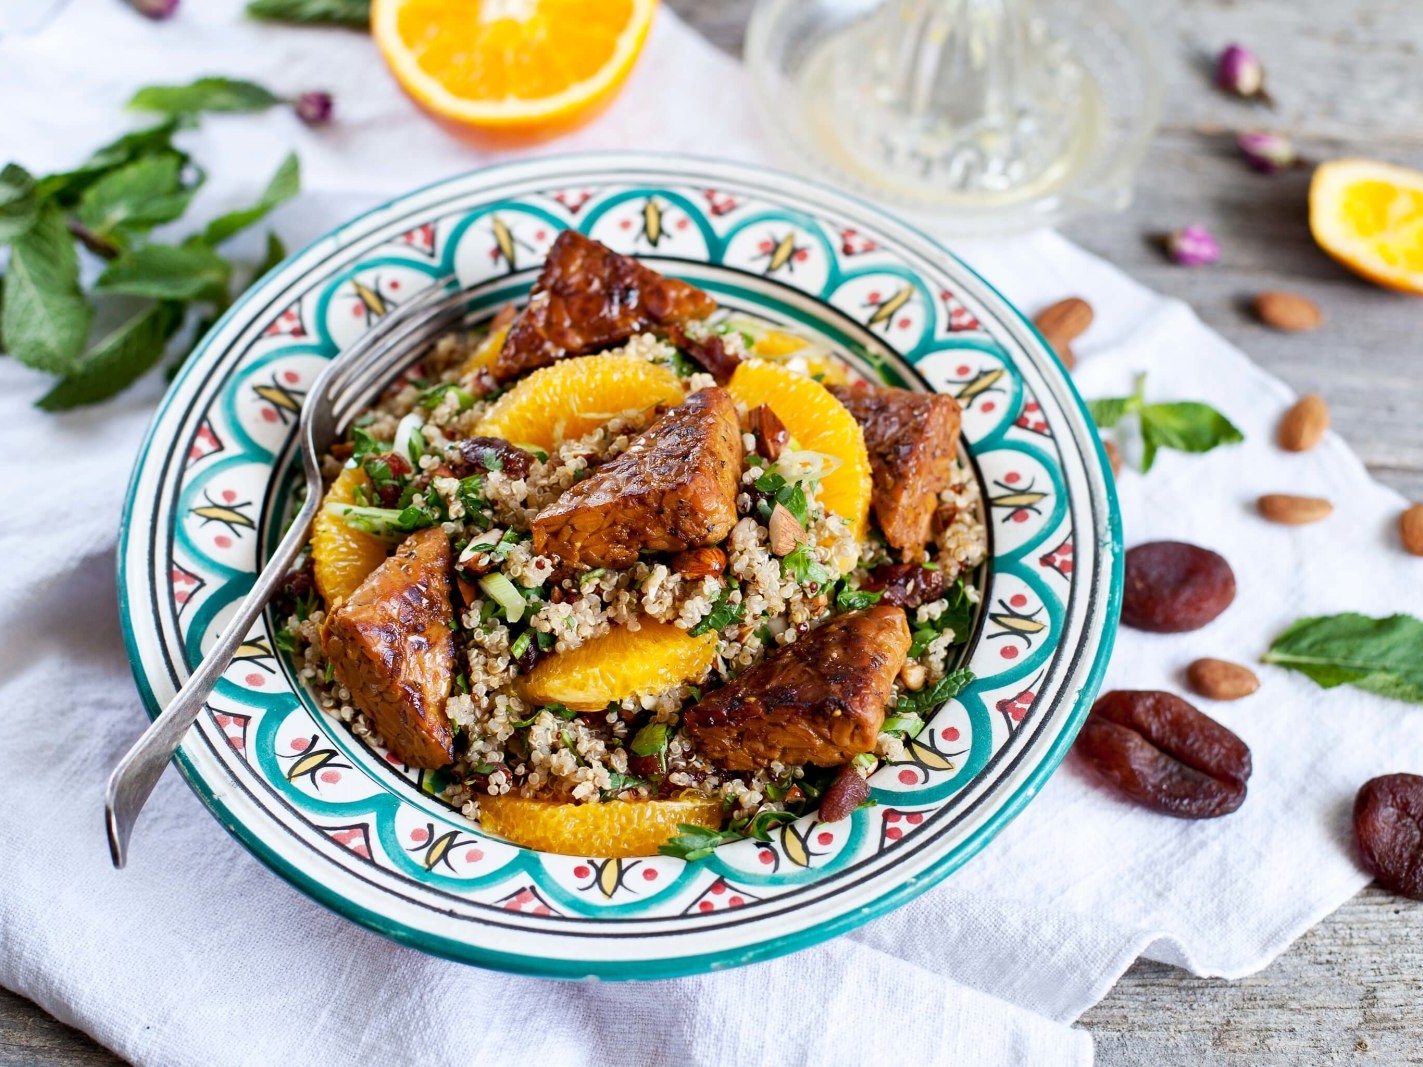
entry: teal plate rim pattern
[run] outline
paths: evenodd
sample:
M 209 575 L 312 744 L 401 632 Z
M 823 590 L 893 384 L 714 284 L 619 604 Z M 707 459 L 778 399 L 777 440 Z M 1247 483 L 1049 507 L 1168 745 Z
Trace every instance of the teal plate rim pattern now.
M 570 226 L 710 290 L 723 305 L 784 322 L 838 344 L 867 375 L 950 392 L 963 404 L 965 450 L 983 492 L 991 555 L 981 572 L 981 607 L 965 660 L 978 676 L 971 687 L 937 711 L 902 762 L 882 766 L 872 779 L 875 803 L 834 824 L 806 815 L 764 841 L 738 841 L 695 865 L 667 857 L 621 860 L 536 854 L 485 834 L 438 798 L 439 774 L 405 768 L 317 709 L 274 641 L 269 619 L 255 626 L 176 757 L 184 776 L 215 817 L 264 863 L 308 895 L 355 921 L 426 952 L 485 966 L 554 978 L 662 978 L 721 969 L 783 954 L 835 936 L 907 901 L 967 861 L 1034 796 L 1064 756 L 1100 684 L 1115 632 L 1121 586 L 1121 537 L 1115 498 L 1095 430 L 1065 372 L 1035 330 L 1001 295 L 931 239 L 853 197 L 776 172 L 708 160 L 633 152 L 532 159 L 459 176 L 399 198 L 352 221 L 280 264 L 237 302 L 203 340 L 167 394 L 146 438 L 130 484 L 119 551 L 120 613 L 135 677 L 150 715 L 156 715 L 218 635 L 290 512 L 296 419 L 305 392 L 325 362 L 399 304 L 434 284 L 466 290 L 473 322 L 525 293 L 557 231 Z

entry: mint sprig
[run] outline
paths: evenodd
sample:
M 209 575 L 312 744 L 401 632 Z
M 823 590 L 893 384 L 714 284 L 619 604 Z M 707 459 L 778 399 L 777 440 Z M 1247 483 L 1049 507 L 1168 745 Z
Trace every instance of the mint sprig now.
M 370 21 L 370 0 L 253 0 L 246 7 L 248 15 L 258 19 L 306 24 L 340 25 L 355 28 L 368 28 Z
M 1222 445 L 1242 442 L 1245 436 L 1224 414 L 1202 402 L 1190 401 L 1147 403 L 1145 399 L 1145 375 L 1140 375 L 1132 396 L 1091 400 L 1087 402 L 1089 412 L 1101 430 L 1115 428 L 1124 418 L 1135 415 L 1139 420 L 1143 448 L 1141 472 L 1147 473 L 1154 464 L 1158 451 L 1163 448 L 1189 453 L 1204 453 Z
M 173 139 L 206 112 L 259 110 L 285 101 L 256 83 L 224 78 L 202 78 L 186 86 L 156 86 L 138 91 L 131 106 L 164 112 L 168 117 L 157 124 L 125 134 L 100 147 L 76 168 L 36 178 L 16 162 L 0 168 L 0 246 L 10 246 L 10 258 L 0 295 L 0 347 L 19 362 L 61 379 L 37 404 L 44 410 L 58 411 L 105 400 L 125 388 L 163 359 L 169 344 L 189 319 L 209 320 L 232 301 L 237 270 L 218 248 L 300 191 L 300 171 L 296 155 L 288 155 L 253 205 L 217 217 L 200 232 L 170 243 L 150 241 L 152 230 L 181 220 L 206 177 Z M 286 256 L 281 242 L 269 234 L 265 258 L 251 278 L 264 273 Z M 107 263 L 86 294 L 80 283 L 86 256 Z M 96 320 L 107 324 L 96 337 L 89 336 Z
M 1389 698 L 1423 705 L 1423 620 L 1402 613 L 1375 619 L 1355 612 L 1336 615 L 1302 618 L 1278 636 L 1262 661 L 1302 673 L 1326 689 L 1346 684 Z

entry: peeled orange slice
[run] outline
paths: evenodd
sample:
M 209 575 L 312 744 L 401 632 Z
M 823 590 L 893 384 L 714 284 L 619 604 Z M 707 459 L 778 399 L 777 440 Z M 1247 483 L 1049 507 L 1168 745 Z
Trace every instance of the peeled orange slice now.
M 466 360 L 460 369 L 459 378 L 465 379 L 481 370 L 492 370 L 508 333 L 508 326 L 504 326 L 492 331 L 472 354 Z
M 674 406 L 682 402 L 685 395 L 679 378 L 670 368 L 628 356 L 597 355 L 564 359 L 532 373 L 495 402 L 476 428 L 477 435 L 499 437 L 520 445 L 531 444 L 547 451 L 561 441 L 580 437 L 621 413 L 651 409 L 659 404 Z
M 658 692 L 682 682 L 700 681 L 714 661 L 718 635 L 714 630 L 694 638 L 674 625 L 645 617 L 636 631 L 619 626 L 571 650 L 547 656 L 519 681 L 520 693 L 526 701 L 536 705 L 561 704 L 578 711 L 595 711 L 627 697 Z
M 870 504 L 871 480 L 868 456 L 861 428 L 846 408 L 820 383 L 773 362 L 755 360 L 739 364 L 727 387 L 735 399 L 750 408 L 767 403 L 784 424 L 799 449 L 825 453 L 840 460 L 840 466 L 820 481 L 819 501 L 831 513 L 849 520 L 856 540 L 864 537 Z
M 760 358 L 776 362 L 803 361 L 814 379 L 823 383 L 840 384 L 846 380 L 846 375 L 838 362 L 833 359 L 819 346 L 791 333 L 772 329 L 759 336 L 751 347 L 751 353 Z
M 722 806 L 717 798 L 690 791 L 678 798 L 636 801 L 613 801 L 579 804 L 528 799 L 512 794 L 479 797 L 481 827 L 516 844 L 544 852 L 585 857 L 620 858 L 656 855 L 660 846 L 677 835 L 680 823 L 718 829 L 722 818 Z
M 328 608 L 338 599 L 348 598 L 368 575 L 385 561 L 389 547 L 388 543 L 372 535 L 350 528 L 341 517 L 325 510 L 326 503 L 349 504 L 356 502 L 355 491 L 358 486 L 368 486 L 371 482 L 363 469 L 355 467 L 343 469 L 329 488 L 323 500 L 323 508 L 317 514 L 313 522 L 311 546 L 315 584 Z
M 1381 162 L 1345 158 L 1324 164 L 1316 169 L 1309 193 L 1311 233 L 1321 248 L 1347 268 L 1376 283 L 1393 289 L 1423 294 L 1423 172 Z
M 610 99 L 629 73 L 644 43 L 657 0 L 377 0 L 371 10 L 371 31 L 393 75 L 408 94 L 437 117 L 474 129 L 533 133 L 553 132 L 585 119 Z

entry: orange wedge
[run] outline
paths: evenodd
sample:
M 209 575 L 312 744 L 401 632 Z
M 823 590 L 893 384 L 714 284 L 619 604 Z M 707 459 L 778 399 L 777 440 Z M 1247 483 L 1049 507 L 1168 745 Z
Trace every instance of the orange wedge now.
M 679 798 L 636 801 L 615 800 L 598 803 L 562 803 L 524 798 L 516 795 L 483 796 L 479 798 L 481 827 L 518 845 L 545 852 L 585 857 L 620 858 L 656 855 L 660 846 L 677 835 L 680 823 L 718 829 L 723 815 L 720 800 L 690 790 Z
M 341 517 L 325 510 L 326 503 L 349 504 L 356 502 L 355 491 L 357 487 L 370 485 L 370 479 L 360 467 L 344 468 L 331 485 L 313 522 L 311 544 L 315 584 L 328 608 L 338 599 L 345 599 L 385 560 L 390 547 L 388 543 L 372 535 L 350 528 Z
M 799 449 L 824 453 L 840 460 L 840 466 L 820 481 L 819 501 L 829 512 L 849 520 L 857 541 L 864 537 L 870 504 L 871 482 L 869 460 L 861 428 L 846 408 L 820 383 L 773 362 L 754 360 L 739 364 L 726 389 L 749 410 L 764 403 L 781 419 Z
M 819 346 L 793 334 L 773 329 L 757 338 L 751 349 L 753 355 L 770 361 L 785 362 L 792 360 L 802 360 L 815 380 L 831 384 L 843 384 L 846 380 L 846 375 L 840 363 L 832 358 Z
M 644 43 L 657 0 L 376 0 L 371 11 L 371 31 L 397 82 L 419 104 L 437 116 L 465 129 L 547 135 L 585 120 L 610 99 L 628 75 Z
M 520 445 L 530 444 L 549 452 L 558 442 L 579 438 L 619 414 L 647 410 L 660 404 L 673 407 L 686 397 L 679 377 L 669 368 L 629 356 L 597 355 L 564 359 L 530 374 L 495 402 L 476 428 L 477 435 L 499 437 Z
M 1310 231 L 1321 248 L 1347 268 L 1381 286 L 1423 295 L 1423 172 L 1386 163 L 1344 158 L 1317 167 L 1309 191 Z
M 482 370 L 492 370 L 505 341 L 509 327 L 506 325 L 494 330 L 466 360 L 460 369 L 459 376 L 461 380 L 469 378 Z
M 638 631 L 617 627 L 571 650 L 547 656 L 519 681 L 522 698 L 535 705 L 561 704 L 578 711 L 595 711 L 627 697 L 658 692 L 682 682 L 700 682 L 715 658 L 718 635 L 714 630 L 696 637 L 671 624 L 644 617 Z

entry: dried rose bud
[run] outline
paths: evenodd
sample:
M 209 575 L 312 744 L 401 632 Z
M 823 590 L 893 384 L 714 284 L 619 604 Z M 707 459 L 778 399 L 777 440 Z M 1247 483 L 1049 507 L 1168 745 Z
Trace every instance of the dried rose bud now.
M 172 16 L 179 6 L 180 0 L 129 0 L 134 10 L 148 18 L 155 20 L 163 20 Z
M 1270 98 L 1265 89 L 1265 74 L 1263 66 L 1256 55 L 1242 46 L 1232 43 L 1222 51 L 1217 60 L 1216 83 L 1222 90 L 1247 99 L 1258 99 L 1268 103 Z
M 332 118 L 334 106 L 331 94 L 323 91 L 309 91 L 297 98 L 293 105 L 296 114 L 301 121 L 309 126 L 318 126 L 329 122 Z
M 1265 131 L 1250 131 L 1238 134 L 1237 145 L 1251 166 L 1262 173 L 1271 174 L 1295 166 L 1300 160 L 1290 139 L 1282 134 Z
M 1221 255 L 1220 247 L 1213 235 L 1203 226 L 1192 225 L 1173 232 L 1165 240 L 1167 254 L 1172 261 L 1180 265 L 1193 266 L 1210 264 L 1219 260 Z

